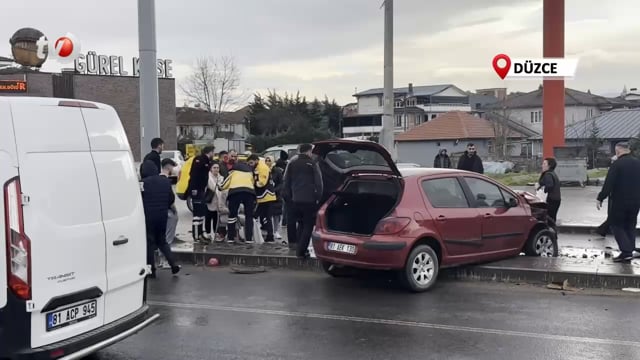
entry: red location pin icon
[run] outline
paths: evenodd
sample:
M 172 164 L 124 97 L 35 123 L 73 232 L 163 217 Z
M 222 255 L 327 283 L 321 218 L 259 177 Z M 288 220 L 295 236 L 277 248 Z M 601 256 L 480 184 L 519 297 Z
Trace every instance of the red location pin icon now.
M 505 79 L 510 69 L 511 65 L 511 61 L 509 56 L 505 54 L 499 54 L 494 57 L 492 64 L 494 69 L 497 74 L 501 79 Z M 500 59 L 505 61 L 505 65 L 501 68 L 498 63 Z

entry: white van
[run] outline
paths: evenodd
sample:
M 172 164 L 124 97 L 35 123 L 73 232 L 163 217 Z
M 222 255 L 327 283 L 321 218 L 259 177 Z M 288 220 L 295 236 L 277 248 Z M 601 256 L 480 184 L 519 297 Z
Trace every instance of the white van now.
M 150 272 L 146 264 L 146 245 L 144 217 L 139 185 L 129 144 L 118 116 L 111 106 L 91 102 L 65 99 L 22 97 L 0 97 L 0 183 L 2 194 L 0 207 L 0 358 L 19 359 L 25 358 L 78 359 L 115 343 L 139 331 L 157 319 L 159 315 L 151 315 L 145 300 L 146 275 Z

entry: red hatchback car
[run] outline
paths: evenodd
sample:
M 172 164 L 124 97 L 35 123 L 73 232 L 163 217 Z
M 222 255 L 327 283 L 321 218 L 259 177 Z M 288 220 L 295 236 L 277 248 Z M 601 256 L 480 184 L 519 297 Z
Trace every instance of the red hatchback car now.
M 326 272 L 338 277 L 344 267 L 398 271 L 409 289 L 418 292 L 430 289 L 436 281 L 439 269 L 466 264 L 486 262 L 516 256 L 522 253 L 533 256 L 558 256 L 557 235 L 542 203 L 530 194 L 520 194 L 483 175 L 452 169 L 414 168 L 398 169 L 387 151 L 381 145 L 368 141 L 332 140 L 314 143 L 314 151 L 323 174 L 325 193 L 312 237 L 313 247 Z

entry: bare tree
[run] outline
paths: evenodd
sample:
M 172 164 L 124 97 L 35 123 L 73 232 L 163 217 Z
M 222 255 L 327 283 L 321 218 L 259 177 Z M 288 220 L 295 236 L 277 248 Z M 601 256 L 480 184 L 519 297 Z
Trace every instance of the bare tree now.
M 240 75 L 240 71 L 235 62 L 234 58 L 230 56 L 223 56 L 219 58 L 207 57 L 201 57 L 197 59 L 192 73 L 185 82 L 185 84 L 180 86 L 181 90 L 189 100 L 201 104 L 205 109 L 213 114 L 212 126 L 216 128 L 222 116 L 222 113 L 228 110 L 233 106 L 238 104 L 246 97 L 239 93 Z
M 494 154 L 501 159 L 507 159 L 509 156 L 509 138 L 513 135 L 513 131 L 509 123 L 510 121 L 510 112 L 505 108 L 490 112 L 487 116 L 492 125 L 494 133 Z

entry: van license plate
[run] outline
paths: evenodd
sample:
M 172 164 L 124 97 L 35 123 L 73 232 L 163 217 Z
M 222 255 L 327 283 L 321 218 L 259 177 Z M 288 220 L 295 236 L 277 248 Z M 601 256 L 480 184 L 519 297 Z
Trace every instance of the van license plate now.
M 50 331 L 65 327 L 73 324 L 93 318 L 97 316 L 97 300 L 92 300 L 92 301 L 77 305 L 53 312 L 47 313 L 46 318 L 46 330 Z
M 352 254 L 352 255 L 356 253 L 356 246 L 354 245 L 345 244 L 341 243 L 329 242 L 328 245 L 328 250 L 338 252 L 350 254 Z

